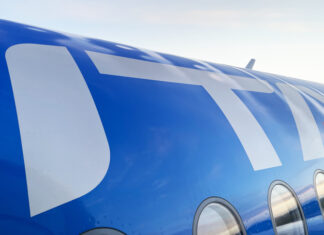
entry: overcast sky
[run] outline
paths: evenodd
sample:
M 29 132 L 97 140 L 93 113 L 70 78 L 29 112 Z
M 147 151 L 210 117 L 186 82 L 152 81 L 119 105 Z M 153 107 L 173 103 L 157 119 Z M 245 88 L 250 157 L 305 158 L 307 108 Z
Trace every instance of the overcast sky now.
M 247 64 L 250 58 L 257 58 L 255 69 L 268 72 L 310 80 L 324 83 L 324 0 L 318 0 L 222 0 L 150 0 L 56 0 L 52 1 L 40 0 L 1 0 L 0 18 L 42 27 L 106 40 L 197 59 L 243 67 Z

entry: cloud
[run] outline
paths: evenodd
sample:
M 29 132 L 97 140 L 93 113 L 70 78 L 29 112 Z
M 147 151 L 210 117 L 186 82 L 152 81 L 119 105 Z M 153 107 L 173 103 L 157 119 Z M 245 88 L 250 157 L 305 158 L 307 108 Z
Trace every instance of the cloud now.
M 21 4 L 15 0 L 11 0 L 2 5 L 3 17 L 9 19 L 37 25 L 41 25 L 46 22 L 60 25 L 83 24 L 95 27 L 96 25 L 105 26 L 114 24 L 119 26 L 126 25 L 139 25 L 143 27 L 162 27 L 164 26 L 172 28 L 181 27 L 196 27 L 218 29 L 262 29 L 275 31 L 301 33 L 310 32 L 314 32 L 318 30 L 324 31 L 323 27 L 315 20 L 310 18 L 306 20 L 302 16 L 301 9 L 288 8 L 277 4 L 260 4 L 259 2 L 249 1 L 250 5 L 240 5 L 236 2 L 230 1 L 226 4 L 219 2 L 221 1 L 209 2 L 195 5 L 191 2 L 175 3 L 157 1 L 153 3 L 142 0 L 134 1 L 112 1 L 94 0 L 90 1 L 82 0 L 77 1 L 73 0 L 60 0 L 47 2 L 39 0 L 26 0 L 26 4 Z
M 185 25 L 208 26 L 215 26 L 219 25 L 230 24 L 240 26 L 245 23 L 249 23 L 249 22 L 267 18 L 274 19 L 278 19 L 282 14 L 265 11 L 260 12 L 239 10 L 219 9 L 215 10 L 216 9 L 210 10 L 206 9 L 204 10 L 189 10 L 181 12 L 154 12 L 144 15 L 143 19 L 149 22 L 164 24 L 176 24 Z

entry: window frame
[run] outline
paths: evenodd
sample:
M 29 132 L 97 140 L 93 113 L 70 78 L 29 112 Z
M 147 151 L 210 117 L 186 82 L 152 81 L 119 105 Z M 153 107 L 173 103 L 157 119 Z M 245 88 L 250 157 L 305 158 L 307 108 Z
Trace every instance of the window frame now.
M 225 207 L 233 216 L 237 223 L 243 234 L 243 235 L 247 235 L 246 230 L 241 217 L 237 211 L 234 206 L 233 206 L 226 200 L 222 198 L 218 197 L 209 197 L 202 201 L 198 207 L 195 213 L 193 224 L 192 233 L 194 235 L 198 235 L 198 224 L 200 216 L 203 211 L 208 205 L 213 203 L 217 203 Z
M 99 232 L 100 235 L 100 232 L 104 230 L 106 232 L 110 232 L 111 234 L 118 235 L 125 235 L 127 234 L 117 229 L 109 227 L 94 227 L 94 228 L 87 230 L 81 233 L 80 235 L 87 235 L 96 234 L 94 233 Z
M 296 201 L 298 209 L 299 209 L 301 217 L 303 223 L 303 227 L 305 232 L 305 235 L 308 235 L 308 228 L 306 220 L 302 206 L 297 195 L 291 186 L 287 183 L 283 181 L 279 180 L 274 180 L 270 185 L 268 191 L 268 206 L 272 224 L 275 235 L 278 235 L 277 228 L 271 205 L 271 194 L 273 189 L 276 185 L 280 185 L 286 188 L 292 195 Z
M 320 200 L 317 188 L 316 179 L 317 175 L 320 173 L 324 175 L 324 170 L 318 169 L 314 172 L 313 182 L 314 186 L 314 188 L 315 192 L 317 201 L 322 215 L 324 218 L 324 208 L 322 208 L 320 201 Z

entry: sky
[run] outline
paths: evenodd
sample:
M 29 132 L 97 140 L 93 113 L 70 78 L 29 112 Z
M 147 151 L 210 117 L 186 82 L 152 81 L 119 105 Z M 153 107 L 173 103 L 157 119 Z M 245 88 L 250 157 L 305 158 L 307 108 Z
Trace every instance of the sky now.
M 262 71 L 324 83 L 324 0 L 318 0 L 219 0 L 113 0 L 55 0 L 51 1 L 39 0 L 1 0 L 0 18 L 41 27 L 110 41 L 191 58 L 241 67 L 245 66 L 252 57 L 256 59 L 255 69 Z

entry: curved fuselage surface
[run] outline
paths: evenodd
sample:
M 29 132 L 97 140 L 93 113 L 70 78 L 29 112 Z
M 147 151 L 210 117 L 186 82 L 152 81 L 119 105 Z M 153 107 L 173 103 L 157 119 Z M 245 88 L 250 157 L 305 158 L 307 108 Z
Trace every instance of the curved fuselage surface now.
M 104 227 L 117 229 L 127 234 L 168 234 L 179 235 L 192 234 L 195 213 L 201 202 L 210 197 L 223 198 L 232 205 L 240 216 L 247 234 L 274 234 L 268 200 L 270 184 L 276 180 L 286 182 L 294 191 L 302 208 L 309 234 L 323 234 L 324 222 L 314 188 L 314 175 L 316 170 L 324 169 L 324 85 L 256 71 L 179 57 L 100 40 L 69 35 L 6 21 L 0 21 L 0 190 L 0 234 L 78 234 L 94 228 Z

